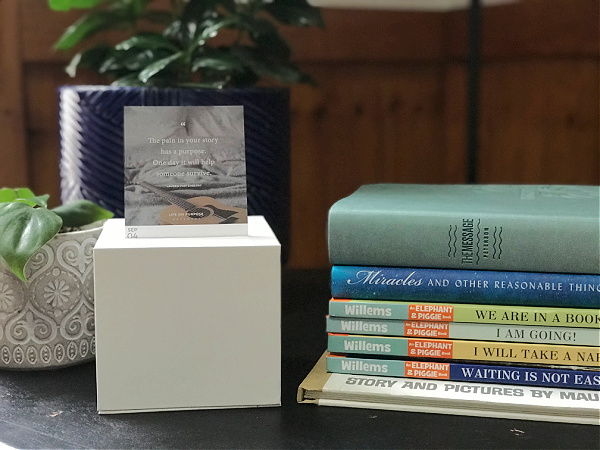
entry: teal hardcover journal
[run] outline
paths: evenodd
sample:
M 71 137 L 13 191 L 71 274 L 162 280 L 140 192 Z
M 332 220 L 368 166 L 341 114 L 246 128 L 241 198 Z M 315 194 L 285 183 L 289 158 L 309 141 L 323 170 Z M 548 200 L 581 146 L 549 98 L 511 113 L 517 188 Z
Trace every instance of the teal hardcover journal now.
M 336 202 L 329 211 L 328 236 L 330 262 L 335 265 L 420 267 L 483 270 L 600 274 L 600 219 L 599 186 L 536 185 L 443 185 L 375 184 L 363 186 L 349 196 Z

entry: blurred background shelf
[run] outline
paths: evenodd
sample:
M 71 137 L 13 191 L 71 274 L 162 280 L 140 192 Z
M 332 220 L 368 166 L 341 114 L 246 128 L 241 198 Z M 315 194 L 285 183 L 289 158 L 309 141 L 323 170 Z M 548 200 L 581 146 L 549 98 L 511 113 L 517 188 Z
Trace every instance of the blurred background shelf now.
M 463 9 L 426 10 L 324 9 L 325 30 L 284 30 L 296 51 L 294 60 L 318 82 L 318 86 L 292 86 L 291 252 L 288 265 L 297 268 L 315 268 L 328 266 L 325 236 L 326 212 L 333 203 L 365 183 L 384 182 L 431 183 L 463 183 L 467 181 L 467 99 L 469 10 Z M 598 184 L 600 179 L 599 112 L 599 3 L 595 0 L 523 0 L 516 2 L 482 2 L 477 136 L 478 140 L 477 182 L 485 183 Z M 44 0 L 2 0 L 0 8 L 0 185 L 26 185 L 59 199 L 59 155 L 57 87 L 64 84 L 100 84 L 105 82 L 89 74 L 71 80 L 62 70 L 70 55 L 53 52 L 51 46 L 74 16 L 50 12 Z

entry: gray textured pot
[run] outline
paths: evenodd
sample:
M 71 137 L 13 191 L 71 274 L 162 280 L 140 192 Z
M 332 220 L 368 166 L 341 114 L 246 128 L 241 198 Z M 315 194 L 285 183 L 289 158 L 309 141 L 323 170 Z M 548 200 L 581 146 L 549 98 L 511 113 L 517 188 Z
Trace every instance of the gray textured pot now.
M 36 369 L 62 367 L 91 360 L 95 355 L 94 316 L 94 297 L 92 251 L 102 229 L 101 223 L 95 223 L 80 231 L 60 233 L 35 253 L 24 269 L 28 282 L 20 281 L 7 267 L 4 262 L 0 262 L 0 368 L 21 369 Z

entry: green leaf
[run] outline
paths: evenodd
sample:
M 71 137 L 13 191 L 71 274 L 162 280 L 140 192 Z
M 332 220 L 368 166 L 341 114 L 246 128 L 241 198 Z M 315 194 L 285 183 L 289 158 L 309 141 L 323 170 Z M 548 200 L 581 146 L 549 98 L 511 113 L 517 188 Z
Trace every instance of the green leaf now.
M 24 203 L 32 207 L 36 207 L 34 206 L 45 208 L 47 207 L 47 203 L 49 196 L 49 195 L 45 194 L 47 195 L 29 197 L 27 198 L 19 198 L 13 201 L 16 201 L 14 202 Z
M 94 7 L 103 2 L 105 0 L 49 0 L 48 2 L 51 9 L 58 11 L 67 11 L 71 9 L 89 9 Z
M 144 83 L 141 82 L 138 76 L 138 73 L 133 73 L 118 78 L 111 83 L 112 86 L 144 86 Z
M 113 217 L 113 213 L 87 200 L 77 200 L 77 201 L 64 205 L 59 206 L 51 210 L 54 213 L 62 219 L 62 223 L 64 227 L 80 227 L 94 222 L 100 220 L 108 219 Z
M 18 198 L 17 190 L 9 188 L 4 188 L 0 189 L 0 203 L 9 202 L 11 202 Z
M 257 74 L 261 77 L 271 78 L 284 83 L 312 83 L 312 79 L 298 69 L 295 65 L 288 61 L 272 57 L 255 48 L 245 47 L 232 48 L 232 52 L 248 65 Z
M 213 58 L 207 57 L 197 59 L 193 62 L 192 71 L 195 72 L 201 69 L 209 69 L 219 71 L 224 71 L 237 70 L 240 66 L 239 62 L 233 61 L 226 61 L 219 58 Z
M 112 51 L 112 47 L 105 45 L 98 45 L 88 50 L 75 54 L 66 68 L 65 71 L 70 77 L 75 77 L 79 67 L 83 67 L 94 71 L 99 72 L 102 65 Z
M 233 54 L 231 48 L 225 46 L 216 48 L 205 46 L 200 48 L 192 62 L 191 69 L 199 74 L 199 80 L 191 83 L 221 88 L 232 86 L 246 86 L 255 84 L 259 78 L 251 68 L 240 59 L 237 55 Z M 193 87 L 190 84 L 186 84 L 187 87 Z
M 240 60 L 229 52 L 212 49 L 209 51 L 202 54 L 193 60 L 192 65 L 192 72 L 195 72 L 201 69 L 208 69 L 218 71 L 244 71 L 244 66 Z
M 181 46 L 186 47 L 195 42 L 200 32 L 207 26 L 223 18 L 217 11 L 219 0 L 210 0 L 196 1 L 188 1 L 179 17 L 175 20 L 164 30 L 163 34 L 179 42 Z
M 2 188 L 0 191 L 0 202 L 8 202 L 15 201 L 19 199 L 26 199 L 35 197 L 35 194 L 28 188 L 19 188 L 15 189 L 9 188 Z
M 256 84 L 260 80 L 260 76 L 257 75 L 251 68 L 247 67 L 242 73 L 234 73 L 227 81 L 226 87 L 234 86 L 238 87 L 251 86 Z
M 135 75 L 136 79 L 140 72 L 148 68 L 153 64 L 170 56 L 180 51 L 173 45 L 164 46 L 156 41 L 152 43 L 145 41 L 143 45 L 156 48 L 131 47 L 124 45 L 123 47 L 128 49 L 113 50 L 97 70 L 100 74 L 109 74 L 115 77 L 119 80 L 115 85 L 144 85 L 139 79 L 135 80 L 130 76 Z M 163 39 L 161 35 L 160 39 Z
M 196 39 L 195 38 L 194 46 L 200 46 L 204 45 L 206 41 L 212 38 L 216 37 L 219 31 L 224 28 L 235 27 L 233 26 L 238 25 L 240 20 L 238 16 L 234 15 L 231 15 L 226 17 L 222 17 L 204 22 L 204 25 L 206 25 Z
M 122 6 L 127 9 L 128 13 L 134 16 L 140 16 L 144 13 L 146 8 L 146 4 L 152 0 L 125 0 L 123 3 L 123 0 L 112 0 L 113 2 L 118 1 L 116 7 L 120 7 Z
M 241 16 L 243 17 L 241 25 L 247 30 L 250 36 L 257 46 L 262 48 L 264 51 L 282 58 L 289 58 L 291 55 L 291 49 L 288 43 L 280 35 L 276 26 L 268 20 L 255 18 L 247 16 Z
M 321 13 L 319 9 L 310 5 L 306 0 L 277 0 L 269 4 L 265 5 L 265 10 L 269 12 L 276 19 L 284 24 L 303 27 L 308 26 L 317 26 L 323 28 L 324 24 Z
M 222 80 L 211 82 L 200 82 L 194 83 L 196 82 L 179 83 L 178 86 L 180 87 L 198 89 L 222 89 L 225 87 L 226 81 Z
M 16 276 L 25 281 L 24 267 L 33 254 L 57 234 L 63 224 L 61 218 L 52 212 L 44 208 L 33 208 L 23 203 L 0 203 L 0 229 L 2 233 L 0 241 L 0 255 L 6 262 Z
M 23 199 L 35 197 L 35 194 L 28 188 L 17 188 L 15 190 L 17 197 Z
M 45 208 L 47 206 L 47 202 L 49 195 L 36 196 L 29 188 L 19 188 L 15 189 L 7 188 L 2 188 L 0 191 L 0 203 L 13 202 L 24 203 L 32 207 L 37 206 Z
M 155 55 L 155 53 L 149 50 L 131 49 L 132 50 L 120 51 L 114 51 L 103 63 L 98 70 L 99 73 L 104 74 L 113 74 L 121 77 L 134 72 L 137 73 L 153 62 L 168 56 L 168 54 Z
M 100 31 L 121 28 L 125 25 L 130 23 L 129 19 L 123 11 L 119 10 L 113 11 L 98 11 L 87 13 L 66 29 L 64 33 L 54 45 L 54 48 L 58 50 L 69 50 L 86 38 Z
M 149 79 L 163 70 L 175 61 L 182 58 L 183 54 L 182 52 L 177 52 L 165 58 L 163 58 L 151 64 L 144 69 L 140 72 L 138 77 L 143 83 L 147 83 Z
M 178 47 L 174 45 L 171 41 L 161 34 L 153 33 L 140 33 L 114 46 L 116 50 L 128 50 L 134 48 L 155 50 L 156 49 L 166 49 L 175 52 L 179 51 Z

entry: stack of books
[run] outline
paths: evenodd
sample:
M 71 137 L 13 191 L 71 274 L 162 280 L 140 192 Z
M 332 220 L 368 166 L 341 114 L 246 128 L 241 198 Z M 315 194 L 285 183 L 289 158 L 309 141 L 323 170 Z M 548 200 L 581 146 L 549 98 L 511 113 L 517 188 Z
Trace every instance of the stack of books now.
M 366 185 L 331 208 L 329 218 L 329 251 L 332 264 L 332 294 L 327 321 L 328 350 L 299 388 L 298 401 L 318 404 L 596 424 L 600 424 L 600 243 L 599 186 L 478 185 L 383 185 Z

